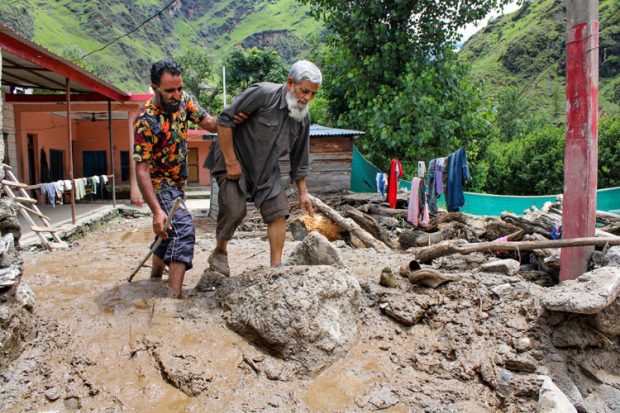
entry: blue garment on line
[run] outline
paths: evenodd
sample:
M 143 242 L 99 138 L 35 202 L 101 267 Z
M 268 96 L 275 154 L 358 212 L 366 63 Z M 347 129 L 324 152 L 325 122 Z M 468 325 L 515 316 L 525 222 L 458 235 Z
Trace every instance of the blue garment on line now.
M 54 183 L 42 183 L 40 186 L 40 191 L 42 195 L 47 195 L 50 204 L 54 209 L 56 205 L 56 187 Z
M 460 148 L 450 155 L 449 159 L 447 187 L 447 207 L 449 212 L 456 212 L 465 204 L 463 189 L 464 183 L 471 178 L 467 163 L 466 154 L 464 148 Z

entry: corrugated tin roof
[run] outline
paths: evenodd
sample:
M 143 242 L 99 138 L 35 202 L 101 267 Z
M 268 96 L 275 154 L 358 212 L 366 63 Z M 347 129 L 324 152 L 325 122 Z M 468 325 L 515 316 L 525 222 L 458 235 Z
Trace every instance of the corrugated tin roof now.
M 84 93 L 95 92 L 114 100 L 123 101 L 131 97 L 127 93 L 79 66 L 59 56 L 48 49 L 22 36 L 6 25 L 0 24 L 0 49 L 2 49 L 2 83 L 11 86 L 27 88 L 38 88 L 62 92 L 66 91 L 66 79 L 69 78 L 70 90 L 74 92 Z
M 364 134 L 364 132 L 355 130 L 341 129 L 328 127 L 315 124 L 310 125 L 310 137 L 317 136 L 355 136 Z
M 315 124 L 310 125 L 310 137 L 342 136 L 355 136 L 364 134 L 365 132 L 355 130 L 341 129 L 328 127 Z M 217 135 L 216 133 L 208 132 L 203 135 L 203 140 L 213 140 Z

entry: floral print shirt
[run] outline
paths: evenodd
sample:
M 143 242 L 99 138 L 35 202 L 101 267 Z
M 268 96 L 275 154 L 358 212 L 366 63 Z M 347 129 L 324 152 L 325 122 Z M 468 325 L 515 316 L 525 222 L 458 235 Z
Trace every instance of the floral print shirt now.
M 207 114 L 190 94 L 184 93 L 179 109 L 175 112 L 169 113 L 155 105 L 151 100 L 147 101 L 140 111 L 134 122 L 134 144 L 133 159 L 137 162 L 148 162 L 151 180 L 155 191 L 159 191 L 165 185 L 182 189 L 185 185 L 188 177 L 187 154 L 187 137 L 188 121 L 198 124 L 204 119 Z

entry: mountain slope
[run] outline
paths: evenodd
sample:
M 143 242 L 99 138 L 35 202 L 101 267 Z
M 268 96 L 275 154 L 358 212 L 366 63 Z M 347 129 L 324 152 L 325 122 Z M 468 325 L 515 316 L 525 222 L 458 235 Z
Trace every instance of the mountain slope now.
M 488 94 L 492 95 L 506 86 L 514 86 L 528 100 L 533 111 L 543 110 L 555 116 L 557 121 L 563 121 L 565 106 L 565 56 L 567 23 L 566 18 L 565 2 L 556 0 L 534 0 L 524 3 L 520 10 L 492 21 L 489 25 L 468 40 L 461 51 L 461 57 L 472 64 L 472 73 L 482 81 Z M 601 0 L 599 5 L 600 39 L 600 90 L 599 101 L 602 112 L 620 112 L 620 0 Z
M 215 63 L 222 60 L 234 46 L 241 44 L 245 47 L 268 45 L 278 50 L 286 60 L 291 61 L 307 54 L 309 37 L 322 31 L 321 25 L 309 16 L 307 6 L 301 6 L 294 0 L 180 0 L 135 32 L 101 51 L 82 59 L 83 55 L 130 31 L 168 4 L 168 0 L 136 0 L 107 2 L 88 0 L 77 2 L 70 0 L 18 0 L 11 3 L 0 2 L 0 23 L 6 24 L 25 36 L 61 55 L 77 60 L 90 70 L 128 91 L 145 91 L 148 87 L 148 69 L 151 63 L 162 58 L 175 55 L 183 48 L 192 45 L 204 47 L 213 54 Z

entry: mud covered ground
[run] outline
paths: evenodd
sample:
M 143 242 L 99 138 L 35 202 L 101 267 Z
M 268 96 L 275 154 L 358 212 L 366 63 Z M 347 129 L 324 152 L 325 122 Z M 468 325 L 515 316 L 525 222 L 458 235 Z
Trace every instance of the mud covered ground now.
M 517 276 L 488 273 L 460 272 L 464 279 L 435 288 L 411 287 L 404 278 L 399 289 L 378 286 L 381 270 L 388 265 L 397 275 L 399 266 L 410 258 L 405 252 L 381 254 L 369 249 L 354 249 L 339 243 L 342 258 L 361 285 L 358 341 L 346 356 L 313 377 L 301 378 L 289 375 L 271 356 L 228 329 L 212 292 L 194 292 L 215 241 L 209 222 L 197 222 L 198 238 L 194 267 L 185 277 L 185 299 L 181 301 L 163 297 L 161 283 L 148 281 L 149 268 L 142 269 L 131 284 L 125 282 L 135 265 L 143 258 L 151 240 L 151 218 L 118 218 L 72 243 L 70 249 L 53 252 L 24 252 L 24 280 L 36 294 L 35 314 L 38 320 L 38 335 L 21 357 L 0 374 L 0 405 L 3 411 L 79 411 L 222 412 L 243 411 L 348 412 L 381 410 L 387 412 L 529 412 L 535 410 L 542 374 L 567 374 L 566 354 L 551 345 L 549 321 L 536 301 L 544 288 Z M 242 232 L 229 244 L 232 276 L 268 263 L 268 244 L 262 237 L 244 237 Z M 381 313 L 386 302 L 406 313 L 411 302 L 424 311 L 417 324 L 407 327 Z M 286 241 L 285 257 L 297 243 Z

